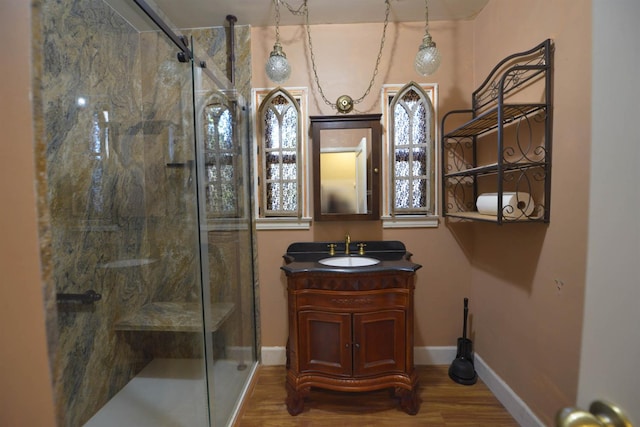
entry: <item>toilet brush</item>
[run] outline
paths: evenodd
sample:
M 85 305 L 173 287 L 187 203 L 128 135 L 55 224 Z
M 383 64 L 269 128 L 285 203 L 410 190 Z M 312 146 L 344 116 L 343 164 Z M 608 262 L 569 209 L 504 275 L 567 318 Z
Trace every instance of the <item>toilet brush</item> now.
M 457 383 L 465 385 L 472 385 L 476 383 L 477 379 L 477 374 L 474 368 L 473 359 L 472 341 L 468 339 L 466 334 L 467 330 L 468 304 L 468 298 L 464 298 L 463 329 L 462 337 L 458 338 L 457 345 L 457 353 L 455 358 L 450 366 L 448 373 L 450 378 Z

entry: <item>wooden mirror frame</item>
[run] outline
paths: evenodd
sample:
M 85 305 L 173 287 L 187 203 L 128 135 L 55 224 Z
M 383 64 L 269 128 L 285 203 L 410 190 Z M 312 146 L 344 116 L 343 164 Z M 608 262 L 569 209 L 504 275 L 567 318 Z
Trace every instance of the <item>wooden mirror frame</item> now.
M 312 144 L 313 192 L 314 214 L 314 220 L 319 221 L 371 220 L 378 220 L 380 216 L 380 164 L 382 127 L 381 126 L 381 114 L 368 114 L 363 115 L 319 116 L 310 116 Z M 367 163 L 367 213 L 323 213 L 321 208 L 321 187 L 320 166 L 321 142 L 321 131 L 333 129 L 371 129 L 371 152 L 370 159 Z

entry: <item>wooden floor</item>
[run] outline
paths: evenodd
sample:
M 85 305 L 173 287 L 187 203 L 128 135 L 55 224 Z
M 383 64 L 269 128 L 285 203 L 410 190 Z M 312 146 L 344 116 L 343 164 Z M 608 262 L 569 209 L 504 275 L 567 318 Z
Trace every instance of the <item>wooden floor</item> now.
M 516 422 L 480 380 L 473 386 L 458 385 L 447 376 L 448 366 L 417 366 L 420 384 L 419 396 L 421 401 L 420 409 L 417 415 L 410 416 L 400 410 L 396 400 L 391 397 L 388 390 L 363 393 L 343 393 L 313 388 L 305 403 L 305 409 L 300 415 L 293 417 L 288 414 L 285 404 L 285 369 L 281 366 L 261 366 L 235 425 L 237 427 L 254 427 L 323 426 L 338 427 L 363 426 L 378 427 L 382 426 L 397 427 L 422 426 L 435 427 L 518 427 Z

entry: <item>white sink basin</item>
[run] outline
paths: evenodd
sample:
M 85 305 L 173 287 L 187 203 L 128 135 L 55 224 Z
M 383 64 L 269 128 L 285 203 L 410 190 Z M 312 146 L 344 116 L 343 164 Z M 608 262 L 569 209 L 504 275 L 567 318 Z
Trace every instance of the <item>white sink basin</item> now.
M 327 266 L 340 267 L 361 267 L 375 265 L 381 262 L 377 259 L 366 257 L 358 256 L 354 257 L 348 256 L 340 256 L 336 257 L 325 258 L 318 261 L 319 263 Z

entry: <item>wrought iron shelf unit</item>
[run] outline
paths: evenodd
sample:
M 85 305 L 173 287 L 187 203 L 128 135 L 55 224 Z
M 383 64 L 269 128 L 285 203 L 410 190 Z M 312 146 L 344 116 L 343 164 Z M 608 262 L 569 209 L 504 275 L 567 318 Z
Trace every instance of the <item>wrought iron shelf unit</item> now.
M 497 106 L 479 115 L 458 128 L 446 134 L 449 138 L 478 136 L 493 131 L 501 124 L 505 125 L 545 109 L 545 104 L 506 104 L 501 106 L 501 112 Z M 473 112 L 473 110 L 459 110 L 465 113 Z
M 497 174 L 500 169 L 502 169 L 503 173 L 511 173 L 533 168 L 546 166 L 544 162 L 539 162 L 527 161 L 529 162 L 513 163 L 503 163 L 501 166 L 496 163 L 489 164 L 476 167 L 472 167 L 459 171 L 445 174 L 445 178 L 485 175 L 492 175 Z
M 550 219 L 552 94 L 553 46 L 551 39 L 547 39 L 530 50 L 510 55 L 498 63 L 472 95 L 472 109 L 452 110 L 444 115 L 441 124 L 441 134 L 442 212 L 445 217 L 466 220 L 493 222 L 498 224 L 511 223 L 542 222 L 548 223 Z M 486 192 L 497 193 L 496 204 L 491 215 L 478 212 L 475 205 L 479 195 Z M 506 193 L 515 193 L 519 203 L 515 207 L 505 201 Z

